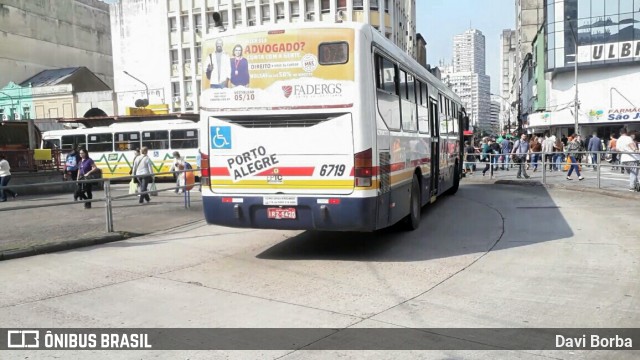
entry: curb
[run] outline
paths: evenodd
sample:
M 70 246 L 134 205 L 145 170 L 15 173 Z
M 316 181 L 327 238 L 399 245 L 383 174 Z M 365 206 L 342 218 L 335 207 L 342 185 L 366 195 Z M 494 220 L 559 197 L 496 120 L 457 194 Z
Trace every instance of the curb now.
M 506 185 L 529 186 L 541 186 L 550 189 L 554 189 L 593 193 L 623 199 L 629 199 L 640 198 L 640 193 L 628 193 L 621 191 L 616 191 L 601 189 L 586 187 L 567 186 L 559 184 L 542 184 L 542 182 L 535 180 L 490 180 L 486 181 L 469 181 L 468 184 L 495 184 Z
M 0 253 L 0 261 L 13 259 L 43 254 L 69 250 L 112 242 L 119 241 L 142 235 L 144 234 L 139 234 L 120 232 L 107 234 L 89 238 L 65 241 L 47 244 L 38 245 L 21 248 L 2 251 Z

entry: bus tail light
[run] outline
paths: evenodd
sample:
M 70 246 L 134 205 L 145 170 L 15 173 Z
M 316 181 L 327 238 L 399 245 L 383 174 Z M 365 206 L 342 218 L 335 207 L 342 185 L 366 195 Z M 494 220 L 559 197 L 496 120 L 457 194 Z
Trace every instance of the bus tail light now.
M 202 152 L 200 152 L 200 160 L 201 158 L 200 165 L 200 182 L 201 186 L 203 185 L 206 187 L 210 186 L 210 171 L 209 158 L 208 154 L 206 154 Z
M 370 148 L 366 150 L 355 154 L 354 157 L 354 165 L 355 187 L 370 187 L 372 184 L 373 169 L 372 154 L 372 149 Z

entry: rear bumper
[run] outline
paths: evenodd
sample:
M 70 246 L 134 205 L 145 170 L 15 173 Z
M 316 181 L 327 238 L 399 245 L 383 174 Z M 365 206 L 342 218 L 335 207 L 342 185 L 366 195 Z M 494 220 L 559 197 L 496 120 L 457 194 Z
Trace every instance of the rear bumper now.
M 221 202 L 223 197 L 217 196 L 203 196 L 203 204 L 205 219 L 209 224 L 243 228 L 279 229 L 294 230 L 366 231 L 375 231 L 377 213 L 376 198 L 340 198 L 340 204 L 319 204 L 318 199 L 328 199 L 337 197 L 298 197 L 298 206 L 293 206 L 296 210 L 296 219 L 278 220 L 267 218 L 267 208 L 277 207 L 263 205 L 263 198 L 259 196 L 234 196 L 234 199 L 242 199 L 242 203 Z

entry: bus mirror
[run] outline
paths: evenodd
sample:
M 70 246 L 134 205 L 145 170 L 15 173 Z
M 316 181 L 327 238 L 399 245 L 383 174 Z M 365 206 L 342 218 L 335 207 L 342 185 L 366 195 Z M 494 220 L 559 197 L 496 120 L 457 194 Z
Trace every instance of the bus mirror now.
M 462 120 L 463 122 L 462 127 L 463 125 L 463 130 L 469 130 L 469 118 L 468 116 L 464 116 Z

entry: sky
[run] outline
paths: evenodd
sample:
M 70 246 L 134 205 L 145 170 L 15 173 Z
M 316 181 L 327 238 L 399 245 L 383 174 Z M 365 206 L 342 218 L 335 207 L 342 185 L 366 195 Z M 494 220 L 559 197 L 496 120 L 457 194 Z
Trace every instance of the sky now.
M 499 93 L 500 59 L 500 36 L 503 29 L 515 29 L 515 0 L 416 0 L 416 18 L 417 32 L 421 34 L 427 42 L 427 62 L 436 67 L 443 58 L 448 65 L 452 60 L 453 36 L 459 34 L 471 28 L 480 30 L 486 38 L 486 71 L 491 79 L 491 93 Z

